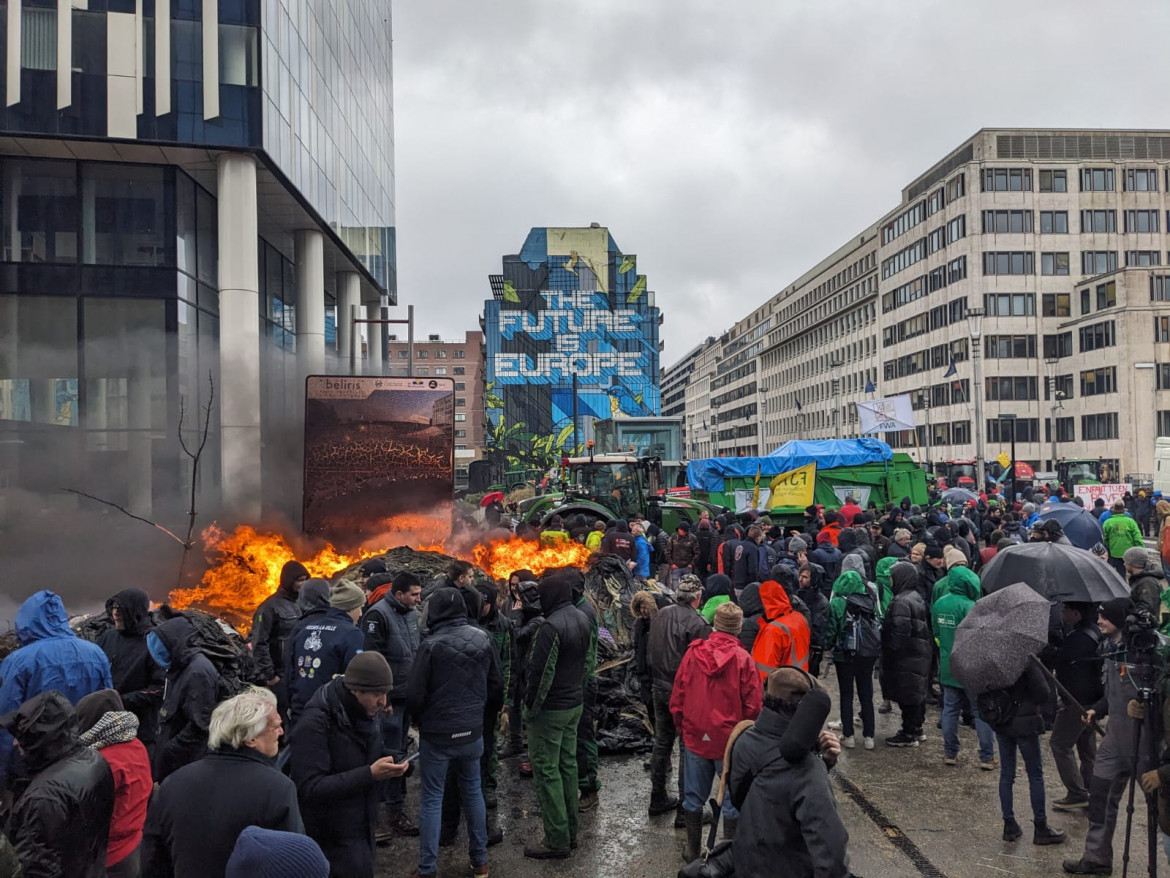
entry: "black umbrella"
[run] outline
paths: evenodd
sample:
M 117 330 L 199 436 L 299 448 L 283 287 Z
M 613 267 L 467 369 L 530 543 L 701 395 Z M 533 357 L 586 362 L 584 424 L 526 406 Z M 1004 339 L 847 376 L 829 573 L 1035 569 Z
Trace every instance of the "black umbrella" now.
M 1060 503 L 1052 505 L 1045 504 L 1039 514 L 1039 519 L 1044 521 L 1055 520 L 1060 524 L 1064 534 L 1075 547 L 1088 550 L 1098 543 L 1103 541 L 1103 531 L 1097 519 L 1087 510 L 1074 503 Z
M 1075 547 L 1046 542 L 1037 542 L 1012 546 L 999 551 L 981 571 L 980 578 L 984 593 L 989 594 L 1021 581 L 1051 601 L 1073 601 L 1095 603 L 1129 595 L 1129 587 L 1122 578 L 1108 563 L 1089 552 Z
M 1046 646 L 1051 606 L 1050 602 L 1020 581 L 978 600 L 956 630 L 950 661 L 951 673 L 971 695 L 978 695 L 992 689 L 1010 687 L 1020 678 L 1031 656 Z
M 971 491 L 963 488 L 948 488 L 940 494 L 941 498 L 944 502 L 953 505 L 964 505 L 969 502 L 978 502 L 978 495 Z

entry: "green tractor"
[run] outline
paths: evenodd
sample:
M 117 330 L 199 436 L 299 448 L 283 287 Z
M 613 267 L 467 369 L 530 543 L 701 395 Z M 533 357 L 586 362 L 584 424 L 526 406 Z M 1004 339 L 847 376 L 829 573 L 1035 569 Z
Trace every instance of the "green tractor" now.
M 563 462 L 559 491 L 524 500 L 519 505 L 519 518 L 528 521 L 536 518 L 544 525 L 554 514 L 565 518 L 582 513 L 589 522 L 637 516 L 651 521 L 670 533 L 683 521 L 696 523 L 704 509 L 713 517 L 727 511 L 725 507 L 663 492 L 661 488 L 661 462 L 659 458 L 617 454 L 593 455 L 567 459 Z

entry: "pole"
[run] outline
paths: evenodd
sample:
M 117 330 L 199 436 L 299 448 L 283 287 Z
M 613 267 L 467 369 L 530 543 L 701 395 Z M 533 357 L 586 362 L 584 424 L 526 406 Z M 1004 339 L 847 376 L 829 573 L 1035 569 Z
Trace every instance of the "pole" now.
M 981 338 L 977 335 L 973 335 L 972 340 L 973 386 L 972 391 L 975 407 L 974 418 L 975 422 L 974 427 L 976 462 L 977 493 L 981 493 L 986 490 L 985 457 L 985 431 L 983 419 L 983 390 L 981 362 Z
M 932 439 L 931 434 L 930 409 L 930 394 L 928 387 L 924 395 L 924 404 L 926 427 L 926 431 L 925 438 L 926 442 L 927 472 L 934 472 L 930 461 L 931 453 L 931 443 Z
M 1011 422 L 1011 438 L 1010 445 L 1011 467 L 1010 477 L 1011 479 L 1011 493 L 1009 496 L 1009 501 L 1014 502 L 1016 494 L 1016 421 L 1014 418 Z
M 578 376 L 575 371 L 572 375 L 572 408 L 573 430 L 574 454 L 579 453 L 580 444 L 579 429 L 578 392 Z
M 413 378 L 414 360 L 414 305 L 408 305 L 408 368 L 407 375 Z
M 349 353 L 350 369 L 350 373 L 353 377 L 358 375 L 358 331 L 359 309 L 359 305 L 351 305 L 349 318 L 350 324 L 350 349 Z

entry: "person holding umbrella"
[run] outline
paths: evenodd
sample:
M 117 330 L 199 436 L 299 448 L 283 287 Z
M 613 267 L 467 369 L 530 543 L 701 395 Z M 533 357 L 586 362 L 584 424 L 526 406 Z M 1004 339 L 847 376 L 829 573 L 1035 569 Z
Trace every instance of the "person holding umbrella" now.
M 1086 807 L 1089 799 L 1088 788 L 1092 777 L 1097 748 L 1096 731 L 1082 722 L 1083 706 L 1096 704 L 1103 692 L 1101 680 L 1102 662 L 1096 655 L 1102 636 L 1095 623 L 1095 607 L 1093 603 L 1068 601 L 1061 604 L 1062 621 L 1066 632 L 1058 647 L 1049 652 L 1049 663 L 1058 681 L 1077 702 L 1072 704 L 1062 697 L 1053 723 L 1050 746 L 1058 773 L 1067 790 L 1065 798 L 1053 802 L 1054 809 L 1068 811 Z

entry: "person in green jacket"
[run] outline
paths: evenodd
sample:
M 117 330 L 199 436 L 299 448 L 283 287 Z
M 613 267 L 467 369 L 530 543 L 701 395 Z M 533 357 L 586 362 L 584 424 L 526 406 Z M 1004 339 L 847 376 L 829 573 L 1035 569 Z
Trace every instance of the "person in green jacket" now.
M 862 730 L 865 749 L 873 749 L 875 732 L 873 689 L 874 668 L 880 655 L 880 617 L 874 593 L 855 570 L 846 570 L 834 582 L 830 603 L 827 640 L 833 651 L 833 661 L 839 684 L 843 747 L 855 747 L 853 701 L 854 685 L 861 707 Z M 861 628 L 869 630 L 858 632 L 847 618 L 851 614 L 861 620 Z
M 709 576 L 706 584 L 703 588 L 703 602 L 700 613 L 709 625 L 713 625 L 715 613 L 719 606 L 732 600 L 730 594 L 732 586 L 731 579 L 727 575 L 715 573 Z M 685 574 L 680 582 L 692 580 L 698 581 L 698 577 L 693 574 Z
M 876 563 L 875 574 L 879 591 L 879 606 L 881 617 L 884 619 L 889 606 L 893 599 L 891 569 L 900 559 L 895 557 L 883 557 Z M 877 712 L 888 715 L 892 710 L 892 705 L 884 690 L 884 681 L 879 660 L 878 677 L 882 700 Z
M 936 642 L 939 647 L 939 678 L 943 693 L 942 726 L 944 765 L 956 765 L 960 746 L 958 727 L 964 690 L 961 684 L 951 675 L 950 661 L 956 629 L 982 595 L 978 576 L 956 560 L 943 581 L 947 583 L 947 591 L 934 602 L 932 610 L 932 621 Z M 979 717 L 976 698 L 968 698 L 974 716 L 979 748 L 978 755 L 981 769 L 991 770 L 997 767 L 994 748 L 995 737 L 992 728 Z M 952 550 L 962 559 L 962 552 Z
M 1144 542 L 1139 525 L 1127 512 L 1123 501 L 1119 499 L 1113 504 L 1111 516 L 1107 519 L 1102 527 L 1104 533 L 1103 541 L 1108 551 L 1110 565 L 1124 577 L 1126 576 L 1123 557 L 1126 550 L 1133 547 L 1144 547 Z
M 605 522 L 599 519 L 594 524 L 590 531 L 586 536 L 585 543 L 586 548 L 591 551 L 596 552 L 600 550 L 601 542 L 604 535 L 605 526 Z

